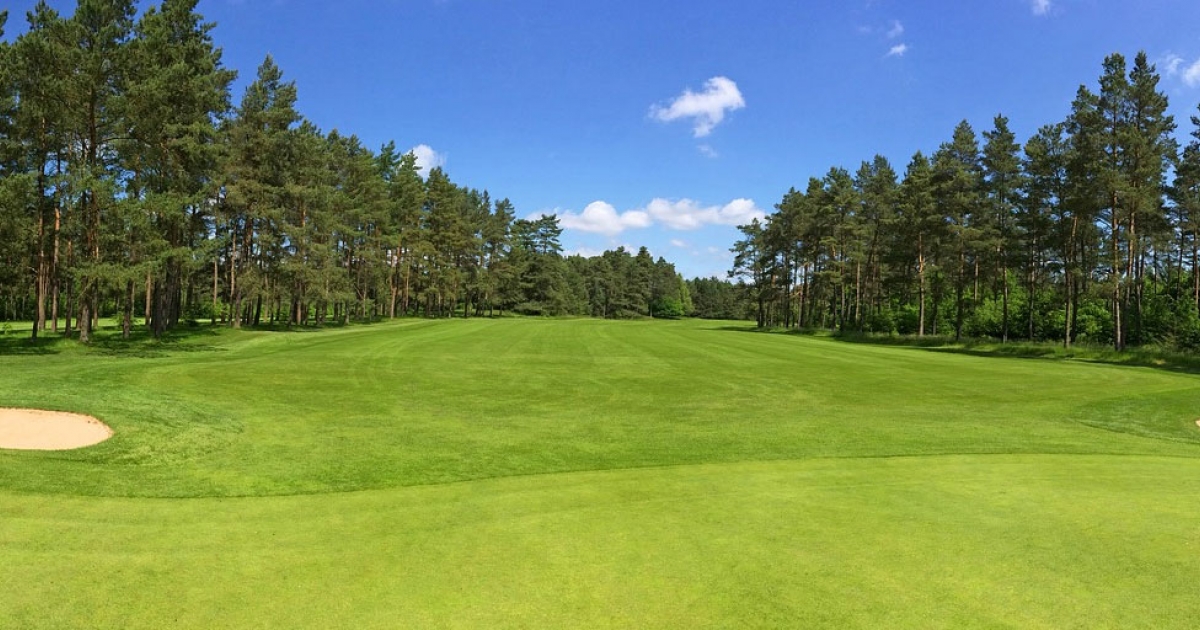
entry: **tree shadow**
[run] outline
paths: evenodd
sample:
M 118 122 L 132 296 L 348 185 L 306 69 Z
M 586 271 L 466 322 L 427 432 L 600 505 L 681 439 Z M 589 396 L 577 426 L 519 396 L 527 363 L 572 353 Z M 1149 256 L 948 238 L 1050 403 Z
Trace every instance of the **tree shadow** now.
M 173 354 L 199 352 L 216 352 L 225 350 L 220 346 L 204 340 L 219 337 L 220 331 L 208 326 L 192 326 L 183 325 L 169 331 L 159 338 L 154 338 L 150 330 L 143 326 L 133 328 L 128 338 L 122 337 L 119 327 L 104 326 L 94 331 L 91 343 L 83 344 L 78 341 L 78 332 L 74 330 L 71 336 L 50 332 L 42 333 L 37 340 L 29 338 L 28 333 L 0 335 L 0 356 L 13 355 L 51 355 L 74 352 L 84 355 L 92 354 L 106 356 L 144 358 L 160 358 Z
M 729 325 L 713 327 L 712 330 L 750 333 L 792 335 L 838 343 L 903 348 L 920 351 L 988 358 L 1058 361 L 1071 361 L 1109 365 L 1149 368 L 1181 373 L 1200 374 L 1200 356 L 1157 348 L 1134 348 L 1119 352 L 1107 347 L 1083 344 L 1065 348 L 1059 343 L 1039 342 L 1013 342 L 1003 343 L 993 340 L 968 339 L 956 342 L 950 337 L 935 336 L 917 337 L 875 335 L 855 333 L 838 334 L 827 331 L 768 329 L 759 329 L 750 324 L 746 326 Z
M 12 334 L 7 334 L 0 336 L 0 356 L 19 355 L 54 355 L 62 352 L 64 343 L 74 343 L 58 335 L 50 334 L 54 336 L 44 337 L 34 340 L 26 336 L 19 336 Z
M 221 335 L 220 330 L 207 325 L 189 325 L 185 323 L 166 332 L 156 339 L 148 328 L 143 327 L 132 329 L 129 338 L 123 338 L 118 330 L 105 330 L 103 334 L 97 335 L 90 346 L 93 351 L 108 356 L 143 358 L 158 358 L 185 353 L 225 352 L 225 348 L 210 342 Z

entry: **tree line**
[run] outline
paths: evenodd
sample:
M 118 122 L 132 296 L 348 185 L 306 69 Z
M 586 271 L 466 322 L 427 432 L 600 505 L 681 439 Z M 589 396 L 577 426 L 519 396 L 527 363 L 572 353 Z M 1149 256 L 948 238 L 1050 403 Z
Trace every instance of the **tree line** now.
M 1130 65 L 1120 53 L 1105 58 L 1097 89 L 1080 86 L 1066 120 L 1043 126 L 1021 146 L 1002 114 L 980 135 L 964 120 L 932 155 L 915 152 L 901 176 L 882 155 L 865 162 L 854 172 L 836 166 L 801 190 L 790 189 L 765 221 L 742 226 L 731 275 L 743 282 L 759 326 L 824 327 L 847 331 L 965 336 L 1107 343 L 1119 350 L 1131 344 L 1172 344 L 1189 349 L 1200 345 L 1200 117 L 1192 116 L 1191 142 L 1180 149 L 1166 95 L 1158 87 L 1160 77 L 1143 52 Z
M 510 311 L 532 314 L 578 314 L 604 317 L 679 316 L 692 311 L 687 285 L 668 261 L 620 248 L 595 257 L 563 256 L 556 216 L 518 219 L 511 201 L 453 182 L 441 167 L 424 172 L 412 153 L 401 154 L 391 142 L 374 152 L 353 135 L 322 131 L 296 111 L 297 89 L 268 55 L 236 107 L 230 93 L 236 73 L 224 67 L 209 24 L 196 11 L 197 0 L 166 0 L 139 13 L 134 0 L 80 0 L 71 16 L 60 15 L 42 1 L 27 15 L 29 29 L 13 41 L 2 39 L 8 13 L 0 13 L 0 319 L 33 320 L 32 337 L 48 330 L 89 341 L 100 317 L 116 316 L 126 337 L 140 318 L 156 337 L 186 320 L 220 321 L 234 327 L 263 324 L 309 325 L 411 315 L 464 317 Z

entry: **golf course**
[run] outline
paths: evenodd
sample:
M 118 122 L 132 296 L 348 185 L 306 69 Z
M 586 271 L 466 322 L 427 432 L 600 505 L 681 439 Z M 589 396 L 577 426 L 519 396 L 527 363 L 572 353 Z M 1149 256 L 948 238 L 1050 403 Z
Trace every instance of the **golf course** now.
M 513 319 L 413 320 L 300 332 L 196 328 L 169 340 L 0 345 L 0 399 L 4 407 L 67 411 L 94 416 L 113 429 L 112 438 L 87 448 L 58 451 L 0 450 L 0 627 L 9 628 L 418 628 L 890 627 L 895 628 L 1187 628 L 1200 618 L 1200 377 L 1184 371 L 850 343 L 833 339 L 755 332 L 752 323 Z

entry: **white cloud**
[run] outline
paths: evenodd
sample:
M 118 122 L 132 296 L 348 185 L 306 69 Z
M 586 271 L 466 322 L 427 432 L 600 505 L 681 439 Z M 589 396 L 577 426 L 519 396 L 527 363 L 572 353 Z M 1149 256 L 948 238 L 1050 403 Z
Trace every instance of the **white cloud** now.
M 564 252 L 566 256 L 578 255 L 585 258 L 592 258 L 603 254 L 603 250 L 586 247 L 581 247 L 576 249 Z
M 1052 3 L 1051 0 L 1031 0 L 1031 6 L 1033 14 L 1038 16 L 1047 15 L 1050 11 L 1052 7 Z
M 613 237 L 628 229 L 639 229 L 659 225 L 669 229 L 682 231 L 693 230 L 709 225 L 735 226 L 748 223 L 753 219 L 764 220 L 767 214 L 750 199 L 738 198 L 722 206 L 715 205 L 705 206 L 691 199 L 670 200 L 656 197 L 644 207 L 619 212 L 608 202 L 597 200 L 587 205 L 582 212 L 556 210 L 536 212 L 529 216 L 531 220 L 545 215 L 556 214 L 563 228 Z M 670 244 L 682 248 L 689 247 L 685 241 L 673 240 Z
M 645 212 L 656 222 L 674 230 L 693 230 L 708 225 L 728 225 L 733 226 L 748 223 L 754 218 L 764 219 L 766 215 L 752 200 L 742 198 L 736 199 L 723 206 L 701 206 L 698 202 L 688 199 L 682 199 L 673 201 L 657 197 L 646 206 Z
M 1185 61 L 1182 57 L 1173 53 L 1168 53 L 1154 62 L 1157 67 L 1161 67 L 1164 76 L 1171 77 L 1178 75 L 1180 68 Z
M 901 43 L 891 47 L 888 52 L 885 56 L 888 57 L 894 57 L 892 56 L 901 57 L 907 52 L 908 48 L 907 44 Z
M 1177 54 L 1170 52 L 1155 60 L 1155 67 L 1161 68 L 1162 76 L 1169 78 L 1177 78 L 1188 87 L 1195 87 L 1200 86 L 1200 58 L 1189 64 L 1186 59 Z
M 893 20 L 891 26 L 887 32 L 886 35 L 888 39 L 894 39 L 902 35 L 905 31 L 905 30 L 901 22 L 897 20 Z
M 1190 87 L 1195 87 L 1200 86 L 1200 59 L 1198 59 L 1182 71 L 1182 79 L 1185 84 Z
M 679 239 L 670 239 L 669 244 L 677 248 L 687 248 L 688 244 L 684 241 Z
M 708 144 L 700 144 L 697 148 L 701 154 L 707 157 L 711 158 L 715 158 L 719 157 L 719 153 Z
M 424 144 L 419 144 L 409 151 L 416 156 L 416 163 L 418 170 L 422 177 L 427 177 L 430 171 L 436 168 L 445 166 L 446 160 L 446 155 L 436 151 L 428 145 Z
M 694 136 L 698 138 L 708 136 L 717 125 L 722 122 L 727 112 L 745 108 L 745 101 L 735 82 L 723 76 L 718 76 L 707 80 L 704 91 L 697 93 L 687 89 L 666 106 L 657 105 L 651 106 L 650 116 L 662 122 L 671 122 L 682 118 L 693 119 Z
M 645 212 L 634 210 L 618 213 L 612 205 L 602 201 L 594 201 L 584 208 L 582 212 L 577 214 L 570 211 L 558 213 L 559 222 L 564 228 L 612 236 L 620 233 L 626 229 L 649 227 L 652 223 L 651 219 Z

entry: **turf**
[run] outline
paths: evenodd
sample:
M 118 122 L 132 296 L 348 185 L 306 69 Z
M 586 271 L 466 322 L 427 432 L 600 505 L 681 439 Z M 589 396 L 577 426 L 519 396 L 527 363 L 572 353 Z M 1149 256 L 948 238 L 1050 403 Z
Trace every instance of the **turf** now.
M 316 332 L 200 331 L 171 343 L 0 345 L 0 404 L 80 411 L 105 419 L 118 436 L 98 446 L 70 453 L 0 453 L 0 627 L 1087 627 L 1191 627 L 1199 616 L 1200 484 L 1200 378 L 1187 372 L 1050 359 L 989 357 L 752 332 L 740 323 L 513 320 L 399 322 Z

